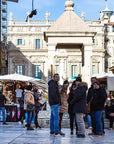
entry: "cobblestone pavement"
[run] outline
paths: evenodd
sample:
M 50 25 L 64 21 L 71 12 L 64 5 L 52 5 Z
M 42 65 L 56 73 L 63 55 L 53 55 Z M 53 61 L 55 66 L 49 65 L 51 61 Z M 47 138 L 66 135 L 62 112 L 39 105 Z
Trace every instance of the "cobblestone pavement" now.
M 74 135 L 70 135 L 70 129 L 65 129 L 64 127 L 63 131 L 65 134 L 65 136 L 53 136 L 49 134 L 49 128 L 46 128 L 36 129 L 33 131 L 27 131 L 26 128 L 22 128 L 22 126 L 16 123 L 12 124 L 9 123 L 9 124 L 5 126 L 5 125 L 0 124 L 0 144 L 114 144 L 114 130 L 111 131 L 106 129 L 105 131 L 106 133 L 103 137 L 91 136 L 88 135 L 89 132 L 91 132 L 91 130 L 86 129 L 86 138 L 77 138 L 75 134 Z

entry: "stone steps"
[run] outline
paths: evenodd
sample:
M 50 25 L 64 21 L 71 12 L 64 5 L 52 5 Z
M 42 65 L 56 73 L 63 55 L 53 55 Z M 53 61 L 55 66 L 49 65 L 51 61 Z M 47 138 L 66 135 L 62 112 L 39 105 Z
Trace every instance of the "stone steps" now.
M 38 119 L 40 127 L 41 126 L 42 127 L 49 128 L 49 119 L 41 118 L 43 119 L 39 118 L 41 119 Z M 70 126 L 70 120 L 68 119 L 63 119 L 62 122 L 62 128 L 69 128 Z M 104 119 L 104 122 L 105 128 L 109 128 L 109 120 L 108 119 Z M 85 122 L 86 126 L 87 129 L 87 122 Z

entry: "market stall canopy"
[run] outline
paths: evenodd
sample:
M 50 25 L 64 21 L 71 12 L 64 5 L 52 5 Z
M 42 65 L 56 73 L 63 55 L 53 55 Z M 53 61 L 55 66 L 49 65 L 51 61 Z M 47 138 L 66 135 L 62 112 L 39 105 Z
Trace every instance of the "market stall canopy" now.
M 114 91 L 114 74 L 105 73 L 101 73 L 99 74 L 95 74 L 91 77 L 96 77 L 98 79 L 102 80 L 107 81 L 107 89 L 110 91 Z
M 22 81 L 29 81 L 35 78 L 27 76 L 24 75 L 16 74 L 7 74 L 9 75 L 4 75 L 0 76 L 0 80 L 9 80 Z
M 100 78 L 104 78 L 113 77 L 114 79 L 114 74 L 106 73 L 98 73 L 100 74 L 95 74 L 91 76 L 93 77 L 97 77 L 99 79 Z
M 11 81 L 23 81 L 30 82 L 36 84 L 40 85 L 39 86 L 39 88 L 41 88 L 45 90 L 47 90 L 48 86 L 46 82 L 44 80 L 33 78 L 35 77 L 30 77 L 25 75 L 15 74 L 7 74 L 9 75 L 4 75 L 0 76 L 0 81 L 6 81 L 4 80 L 8 81 L 6 80 Z

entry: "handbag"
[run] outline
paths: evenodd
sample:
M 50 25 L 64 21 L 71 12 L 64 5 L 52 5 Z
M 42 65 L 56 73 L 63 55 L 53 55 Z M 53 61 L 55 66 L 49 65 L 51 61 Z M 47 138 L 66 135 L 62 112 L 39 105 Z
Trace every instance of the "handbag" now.
M 27 111 L 29 111 L 30 112 L 35 111 L 35 105 L 29 104 L 27 106 Z

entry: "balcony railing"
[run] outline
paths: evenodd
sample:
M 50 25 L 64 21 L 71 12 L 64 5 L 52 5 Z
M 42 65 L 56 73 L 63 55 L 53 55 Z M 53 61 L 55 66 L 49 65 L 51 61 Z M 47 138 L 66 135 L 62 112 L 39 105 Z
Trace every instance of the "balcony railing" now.
M 99 20 L 84 20 L 85 23 L 90 24 L 100 24 L 102 22 Z
M 55 20 L 47 20 L 49 21 L 45 20 L 31 20 L 27 22 L 25 21 L 27 20 L 14 20 L 14 25 L 25 25 L 29 24 L 33 25 L 31 24 L 36 25 L 51 25 L 55 23 Z

